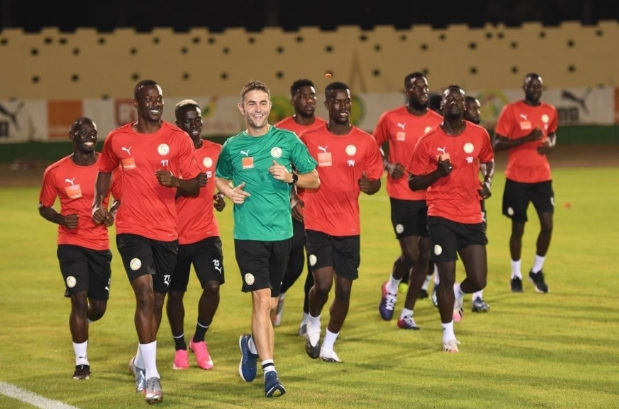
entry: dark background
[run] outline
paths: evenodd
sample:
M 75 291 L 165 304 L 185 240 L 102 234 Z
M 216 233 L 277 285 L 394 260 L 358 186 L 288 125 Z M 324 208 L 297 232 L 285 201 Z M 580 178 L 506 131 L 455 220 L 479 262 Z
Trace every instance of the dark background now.
M 116 27 L 132 27 L 140 31 L 149 31 L 155 27 L 171 27 L 176 31 L 186 31 L 191 28 L 206 27 L 212 32 L 221 32 L 227 28 L 242 27 L 250 31 L 258 31 L 265 27 L 278 26 L 287 31 L 293 31 L 303 26 L 315 26 L 327 31 L 343 25 L 358 25 L 365 29 L 371 29 L 377 25 L 392 25 L 397 28 L 408 29 L 413 25 L 424 24 L 439 28 L 454 24 L 467 24 L 472 27 L 482 27 L 488 23 L 514 26 L 533 21 L 549 26 L 558 25 L 563 21 L 579 21 L 586 25 L 593 25 L 602 20 L 617 20 L 619 16 L 619 0 L 465 0 L 455 1 L 417 0 L 329 0 L 308 0 L 304 1 L 282 0 L 96 0 L 0 0 L 0 29 L 19 26 L 28 32 L 36 32 L 45 27 L 58 27 L 61 31 L 70 32 L 79 27 L 91 27 L 103 32 L 113 31 Z

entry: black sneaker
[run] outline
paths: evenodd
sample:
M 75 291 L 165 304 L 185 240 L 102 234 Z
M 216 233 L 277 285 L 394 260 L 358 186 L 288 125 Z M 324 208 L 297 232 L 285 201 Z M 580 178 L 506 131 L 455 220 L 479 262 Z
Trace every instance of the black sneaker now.
M 91 374 L 89 365 L 76 365 L 73 377 L 74 380 L 88 380 Z
M 539 272 L 535 273 L 532 271 L 530 271 L 529 276 L 530 281 L 535 285 L 535 288 L 536 292 L 541 293 L 548 293 L 549 289 L 547 285 L 544 280 L 544 276 L 542 271 L 540 270 Z
M 425 299 L 429 297 L 427 290 L 422 288 L 420 291 L 419 299 Z
M 514 292 L 520 293 L 523 292 L 522 279 L 518 277 L 512 277 L 511 282 L 511 291 Z

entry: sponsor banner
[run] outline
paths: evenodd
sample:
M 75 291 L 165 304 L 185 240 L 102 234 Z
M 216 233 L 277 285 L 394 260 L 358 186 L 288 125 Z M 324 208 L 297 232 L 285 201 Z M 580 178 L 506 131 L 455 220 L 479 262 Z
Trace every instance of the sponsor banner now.
M 131 99 L 87 100 L 41 101 L 0 100 L 0 142 L 23 142 L 39 140 L 66 140 L 72 122 L 79 116 L 87 116 L 97 124 L 100 139 L 104 139 L 109 132 L 122 125 L 137 120 L 137 114 Z M 566 88 L 545 90 L 541 100 L 556 107 L 559 115 L 559 125 L 611 125 L 619 122 L 619 88 Z M 165 97 L 164 120 L 175 123 L 174 106 L 183 99 L 194 99 L 201 107 L 204 121 L 203 136 L 231 136 L 245 129 L 244 119 L 238 108 L 239 97 L 195 96 Z M 404 105 L 407 98 L 401 93 L 353 94 L 351 120 L 353 124 L 371 134 L 382 112 Z M 482 125 L 493 128 L 503 108 L 506 104 L 523 98 L 523 90 L 471 90 L 466 94 L 479 98 L 481 105 Z M 288 97 L 275 95 L 269 120 L 272 124 L 294 113 Z M 327 112 L 324 106 L 324 99 L 319 97 L 316 112 L 318 116 L 327 119 Z

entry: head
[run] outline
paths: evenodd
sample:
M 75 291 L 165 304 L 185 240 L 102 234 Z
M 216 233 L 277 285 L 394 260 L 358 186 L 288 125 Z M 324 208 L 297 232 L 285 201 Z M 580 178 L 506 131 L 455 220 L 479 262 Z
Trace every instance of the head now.
M 176 125 L 188 134 L 194 142 L 199 141 L 201 137 L 203 121 L 200 106 L 193 100 L 187 99 L 176 103 L 175 110 Z
M 451 119 L 463 118 L 465 107 L 465 92 L 459 85 L 450 85 L 443 91 L 441 105 L 442 103 L 442 113 L 444 118 Z
M 543 82 L 542 77 L 535 73 L 528 73 L 524 78 L 523 84 L 523 88 L 525 95 L 525 101 L 535 105 L 539 104 L 542 95 L 543 89 Z
M 475 98 L 471 96 L 465 96 L 465 106 L 464 119 L 469 121 L 475 124 L 479 125 L 481 121 L 480 115 L 480 111 L 481 107 L 480 102 Z
M 314 84 L 311 80 L 305 79 L 301 79 L 294 82 L 290 88 L 291 96 L 290 104 L 294 107 L 295 115 L 301 116 L 307 118 L 311 118 L 314 116 L 316 108 L 316 92 Z
M 429 95 L 428 105 L 429 109 L 430 109 L 441 115 L 442 115 L 442 94 L 433 93 Z
M 96 125 L 89 117 L 80 117 L 74 121 L 69 132 L 69 138 L 73 143 L 74 152 L 78 151 L 82 153 L 91 153 L 95 151 L 95 146 L 98 139 L 98 133 Z
M 329 120 L 339 124 L 350 124 L 350 117 L 352 106 L 352 100 L 350 90 L 348 86 L 341 82 L 332 82 L 325 89 L 325 108 L 327 109 L 329 116 Z
M 138 112 L 138 121 L 155 122 L 160 121 L 163 111 L 164 103 L 162 89 L 154 80 L 142 80 L 134 87 L 134 95 L 133 104 Z
M 249 81 L 242 89 L 240 94 L 241 100 L 237 106 L 245 118 L 248 127 L 248 131 L 257 131 L 261 134 L 268 125 L 268 118 L 272 104 L 270 96 L 270 91 L 266 84 L 260 81 Z
M 405 77 L 405 93 L 407 97 L 408 103 L 414 110 L 420 111 L 428 108 L 429 98 L 429 91 L 427 78 L 420 72 L 413 72 Z

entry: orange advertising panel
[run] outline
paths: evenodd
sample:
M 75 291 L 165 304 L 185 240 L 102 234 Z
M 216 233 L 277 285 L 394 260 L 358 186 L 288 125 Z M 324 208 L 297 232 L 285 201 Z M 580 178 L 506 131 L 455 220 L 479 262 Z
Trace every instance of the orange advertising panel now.
M 68 133 L 74 121 L 79 117 L 83 116 L 83 104 L 82 100 L 50 100 L 47 102 L 48 120 L 48 134 L 50 140 L 68 139 Z

